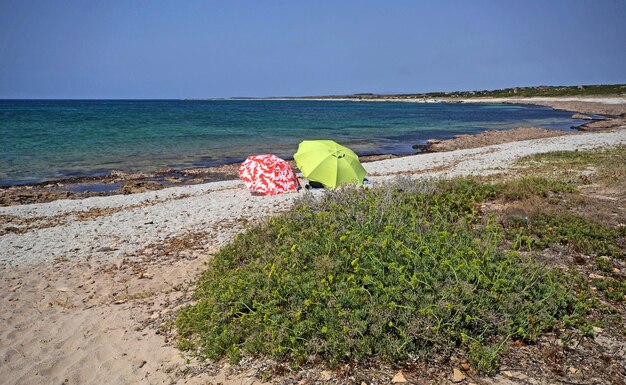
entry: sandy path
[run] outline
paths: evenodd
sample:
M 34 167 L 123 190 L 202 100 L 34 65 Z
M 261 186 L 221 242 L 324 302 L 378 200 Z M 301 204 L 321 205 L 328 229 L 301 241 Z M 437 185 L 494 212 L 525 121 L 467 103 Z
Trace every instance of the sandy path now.
M 443 98 L 449 102 L 480 103 L 503 103 L 528 104 L 548 106 L 557 109 L 588 114 L 598 114 L 612 116 L 624 116 L 626 113 L 626 97 L 620 96 L 609 96 L 603 97 L 599 96 L 597 97 L 543 97 L 521 98 L 480 98 L 458 99 Z
M 626 104 L 626 97 L 616 96 L 603 97 L 601 96 L 596 97 L 590 96 L 583 97 L 532 97 L 516 98 L 512 97 L 502 98 L 485 98 L 483 99 L 491 103 L 511 103 L 534 104 L 561 102 L 575 102 L 596 103 L 614 105 L 622 105 Z M 465 102 L 470 102 L 482 99 L 480 98 L 471 98 L 469 99 L 461 99 Z
M 185 363 L 168 338 L 167 323 L 178 306 L 188 300 L 194 277 L 215 250 L 243 229 L 247 222 L 273 215 L 287 208 L 298 193 L 266 198 L 250 195 L 238 180 L 201 185 L 180 187 L 126 196 L 98 197 L 0 208 L 0 214 L 4 219 L 0 241 L 0 357 L 0 378 L 4 384 L 67 384 L 137 383 L 154 384 L 219 382 L 249 384 L 256 380 L 245 375 L 233 376 L 227 381 L 225 371 L 213 372 L 211 368 Z M 509 167 L 514 160 L 525 155 L 560 150 L 578 150 L 622 144 L 626 146 L 626 130 L 612 132 L 579 134 L 442 153 L 435 153 L 373 162 L 365 165 L 372 183 L 382 183 L 398 175 L 433 176 L 450 176 L 497 173 Z

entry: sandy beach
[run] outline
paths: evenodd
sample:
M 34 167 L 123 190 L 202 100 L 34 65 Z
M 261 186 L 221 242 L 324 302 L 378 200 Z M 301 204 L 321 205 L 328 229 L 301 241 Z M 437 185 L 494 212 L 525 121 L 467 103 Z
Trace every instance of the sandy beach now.
M 251 195 L 237 179 L 139 193 L 0 207 L 0 317 L 0 376 L 5 384 L 260 384 L 253 368 L 240 372 L 228 365 L 205 364 L 186 360 L 176 348 L 171 321 L 177 309 L 190 301 L 196 275 L 217 250 L 248 226 L 290 208 L 294 199 L 305 192 L 268 197 Z M 369 162 L 365 165 L 371 185 L 382 184 L 398 176 L 425 178 L 497 174 L 510 169 L 515 160 L 526 155 L 556 151 L 572 151 L 626 145 L 626 126 L 623 121 L 626 103 L 625 98 L 597 99 L 590 100 L 491 100 L 510 103 L 538 103 L 580 112 L 613 115 L 613 125 L 595 131 L 495 144 L 487 139 L 479 148 L 466 148 Z M 478 382 L 499 381 L 498 377 Z

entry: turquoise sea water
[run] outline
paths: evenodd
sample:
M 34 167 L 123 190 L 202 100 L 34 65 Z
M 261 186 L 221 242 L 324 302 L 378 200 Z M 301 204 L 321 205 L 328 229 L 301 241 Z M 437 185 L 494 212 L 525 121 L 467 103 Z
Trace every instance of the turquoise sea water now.
M 39 100 L 0 100 L 0 185 L 35 182 L 77 176 L 104 175 L 112 170 L 135 171 L 151 171 L 164 167 L 178 168 L 214 165 L 240 161 L 250 154 L 271 153 L 291 159 L 300 141 L 307 139 L 332 139 L 353 149 L 359 154 L 389 153 L 404 154 L 417 152 L 411 147 L 432 138 L 447 138 L 459 134 L 533 126 L 557 129 L 569 129 L 575 122 L 571 120 L 571 113 L 538 106 L 458 104 L 425 104 L 390 102 L 283 101 L 273 100 L 210 100 L 196 101 L 174 100 Z

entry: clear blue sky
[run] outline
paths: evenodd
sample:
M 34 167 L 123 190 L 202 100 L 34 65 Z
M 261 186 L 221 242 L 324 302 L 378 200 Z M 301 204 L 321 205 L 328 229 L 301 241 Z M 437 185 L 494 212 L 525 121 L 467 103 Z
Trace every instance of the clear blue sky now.
M 452 1 L 319 1 L 190 1 L 134 1 L 0 0 L 0 98 L 189 98 L 342 94 L 364 92 L 390 93 L 487 89 L 515 86 L 626 83 L 626 0 Z

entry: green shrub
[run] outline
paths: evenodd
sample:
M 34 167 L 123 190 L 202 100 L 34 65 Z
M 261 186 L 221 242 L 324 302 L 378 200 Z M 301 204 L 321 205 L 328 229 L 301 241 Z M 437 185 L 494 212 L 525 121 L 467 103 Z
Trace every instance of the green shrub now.
M 485 346 L 476 341 L 472 341 L 469 346 L 468 357 L 473 367 L 482 372 L 488 374 L 495 374 L 499 366 L 499 362 L 498 349 L 491 346 Z
M 577 191 L 576 187 L 573 184 L 554 179 L 549 179 L 542 177 L 523 177 L 525 178 L 515 179 L 502 183 L 498 184 L 498 196 L 508 200 L 519 200 L 533 196 L 539 196 L 544 198 L 548 197 L 552 194 L 561 193 L 573 193 Z
M 464 345 L 480 370 L 492 372 L 497 364 L 497 349 L 490 346 L 513 337 L 533 341 L 543 330 L 551 328 L 563 316 L 571 317 L 577 301 L 562 273 L 541 266 L 531 258 L 501 250 L 505 233 L 495 220 L 482 220 L 479 210 L 480 204 L 497 193 L 495 186 L 464 179 L 430 184 L 402 180 L 387 188 L 354 189 L 344 188 L 316 198 L 308 194 L 288 213 L 271 219 L 241 235 L 217 254 L 201 277 L 195 295 L 198 302 L 180 311 L 177 321 L 181 347 L 205 358 L 218 359 L 228 354 L 234 361 L 241 355 L 266 356 L 303 363 L 312 357 L 321 358 L 332 364 L 378 360 L 394 363 L 434 351 L 444 352 Z M 475 341 L 474 345 L 463 344 L 463 336 Z
M 620 238 L 626 236 L 626 227 L 612 228 L 590 219 L 582 217 L 567 211 L 560 212 L 553 210 L 534 214 L 529 220 L 529 224 L 525 230 L 526 233 L 535 237 L 534 245 L 542 249 L 554 244 L 570 245 L 574 250 L 588 255 L 624 257 L 626 252 L 619 244 Z
M 622 280 L 603 279 L 596 279 L 592 280 L 592 286 L 593 286 L 604 293 L 607 299 L 615 301 L 622 301 L 622 302 L 626 300 L 626 281 Z

